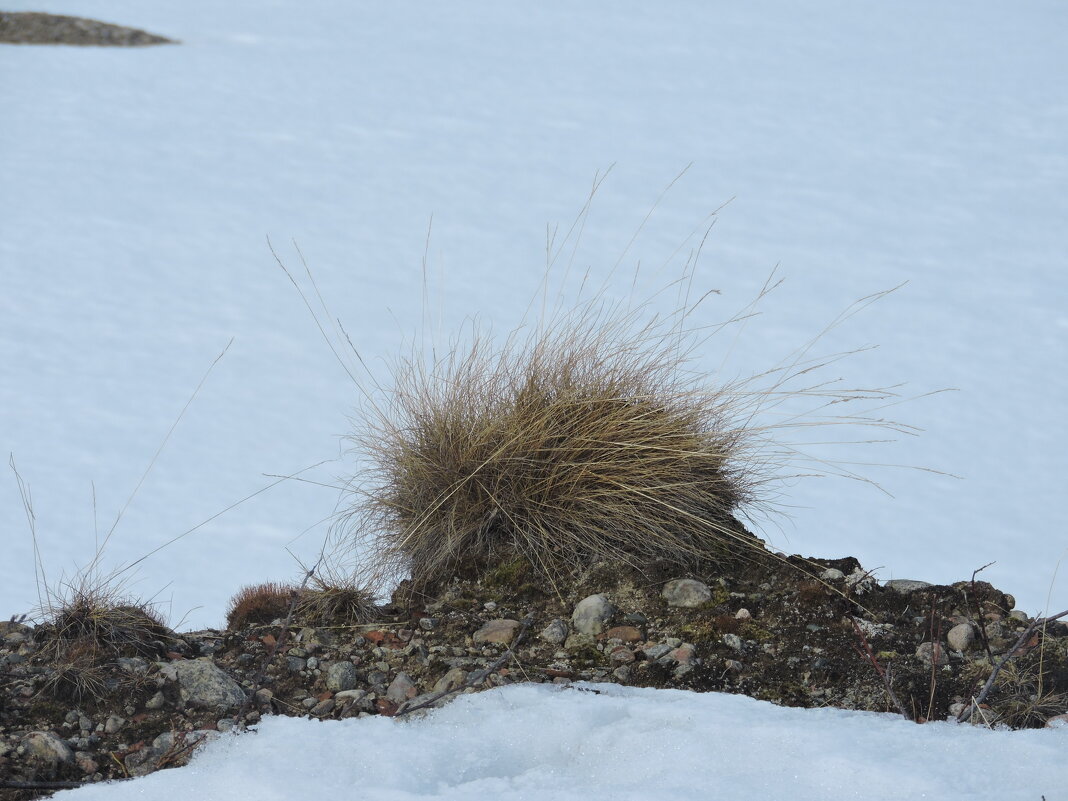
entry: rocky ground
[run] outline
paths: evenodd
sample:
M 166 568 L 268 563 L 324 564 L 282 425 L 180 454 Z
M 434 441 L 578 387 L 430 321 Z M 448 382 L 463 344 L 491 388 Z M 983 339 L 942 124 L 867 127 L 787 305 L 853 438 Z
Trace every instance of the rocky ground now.
M 83 18 L 35 12 L 0 12 L 0 43 L 25 44 L 58 44 L 88 46 L 142 46 L 175 42 L 172 40 L 136 29 Z
M 414 714 L 453 695 L 516 682 L 611 682 L 635 686 L 731 692 L 790 706 L 829 706 L 904 714 L 917 721 L 953 718 L 976 696 L 999 662 L 1019 644 L 970 723 L 1035 728 L 1068 711 L 1068 627 L 1059 622 L 1034 627 L 1009 596 L 974 578 L 947 587 L 900 580 L 879 584 L 853 560 L 813 560 L 767 556 L 728 569 L 711 568 L 684 576 L 653 566 L 640 573 L 620 564 L 597 564 L 554 592 L 540 585 L 529 565 L 519 559 L 493 568 L 477 580 L 456 581 L 428 597 L 403 584 L 371 624 L 305 619 L 178 635 L 152 623 L 137 629 L 139 637 L 111 638 L 112 650 L 86 661 L 65 637 L 72 623 L 0 622 L 0 799 L 37 799 L 58 787 L 141 775 L 184 763 L 198 743 L 274 714 L 327 719 Z

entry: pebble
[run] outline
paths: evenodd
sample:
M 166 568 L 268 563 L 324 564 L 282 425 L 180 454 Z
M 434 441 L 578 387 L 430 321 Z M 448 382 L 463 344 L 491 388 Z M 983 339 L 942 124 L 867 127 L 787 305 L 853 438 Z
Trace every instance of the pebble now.
M 561 619 L 555 619 L 538 634 L 539 638 L 553 645 L 559 645 L 565 642 L 569 633 L 568 625 Z
M 116 715 L 110 715 L 105 722 L 104 727 L 105 733 L 110 734 L 116 733 L 125 725 L 126 721 L 122 718 Z
M 665 644 L 656 645 L 644 648 L 643 651 L 647 659 L 655 661 L 666 655 L 673 650 L 672 646 Z
M 752 615 L 747 608 L 740 608 L 735 615 L 735 618 L 739 620 L 752 620 Z
M 641 641 L 642 637 L 641 632 L 636 628 L 632 626 L 616 626 L 605 631 L 601 636 L 607 640 L 616 639 L 624 643 L 635 643 Z
M 386 695 L 390 700 L 399 705 L 418 694 L 418 689 L 414 680 L 407 674 L 403 672 L 399 672 L 392 681 L 387 689 Z
M 947 642 L 950 648 L 956 651 L 962 652 L 967 650 L 971 646 L 975 639 L 975 631 L 972 625 L 968 623 L 963 623 L 955 626 L 950 629 L 947 634 Z
M 572 615 L 572 624 L 575 630 L 582 634 L 596 635 L 602 633 L 606 625 L 615 613 L 615 609 L 605 594 L 595 594 L 585 598 L 576 605 Z
M 519 621 L 511 619 L 498 619 L 490 621 L 477 630 L 471 637 L 476 644 L 510 644 L 521 625 Z
M 620 645 L 610 653 L 609 659 L 612 664 L 617 665 L 629 664 L 635 661 L 635 655 L 628 647 Z
M 705 583 L 696 580 L 683 578 L 668 581 L 662 591 L 662 595 L 667 602 L 669 606 L 680 608 L 695 608 L 711 600 L 712 596 L 711 590 Z
M 433 692 L 449 692 L 460 688 L 467 679 L 467 672 L 461 668 L 452 668 L 439 679 L 435 684 L 433 688 Z
M 833 581 L 845 579 L 845 574 L 840 570 L 836 568 L 829 568 L 820 573 L 820 579 L 827 581 Z
M 930 582 L 906 579 L 892 579 L 885 582 L 884 587 L 901 593 L 906 594 L 932 586 Z
M 326 679 L 325 683 L 326 689 L 336 692 L 350 690 L 356 686 L 358 679 L 355 666 L 350 661 L 340 661 L 329 665 L 326 672 Z
M 29 754 L 47 764 L 54 767 L 60 764 L 71 764 L 74 760 L 74 754 L 66 743 L 54 734 L 50 732 L 36 731 L 29 734 L 23 739 L 23 745 Z
M 929 642 L 923 642 L 917 648 L 915 654 L 917 658 L 926 663 L 930 664 L 934 658 L 936 665 L 944 665 L 949 663 L 949 658 L 944 647 L 940 643 L 936 644 Z
M 721 636 L 723 643 L 733 650 L 739 652 L 743 651 L 744 645 L 741 637 L 736 634 L 731 633 L 727 633 Z
M 336 705 L 334 698 L 328 698 L 319 702 L 310 709 L 310 714 L 314 716 L 321 717 L 328 715 L 333 711 Z
M 681 665 L 690 665 L 695 662 L 696 651 L 695 646 L 688 644 L 684 644 L 670 652 L 669 656 Z

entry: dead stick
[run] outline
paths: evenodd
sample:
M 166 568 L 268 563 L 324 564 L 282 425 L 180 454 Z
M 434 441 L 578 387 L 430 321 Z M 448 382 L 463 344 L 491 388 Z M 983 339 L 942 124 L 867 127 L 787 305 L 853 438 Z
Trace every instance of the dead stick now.
M 979 694 L 958 716 L 957 720 L 962 723 L 968 721 L 976 709 L 983 703 L 993 687 L 996 678 L 1002 669 L 1023 647 L 1030 637 L 1038 628 L 1068 615 L 1068 609 L 1055 615 L 1044 618 L 1036 618 L 1021 634 L 1016 642 L 995 667 Z
M 473 672 L 465 682 L 456 688 L 439 692 L 432 697 L 418 704 L 404 708 L 394 716 L 400 717 L 435 705 L 444 698 L 480 684 L 484 681 L 514 655 L 514 650 L 520 643 L 533 622 L 533 616 L 529 615 L 523 620 L 519 630 L 506 651 L 490 666 L 482 670 Z
M 855 631 L 864 647 L 863 651 L 859 647 L 855 648 L 861 656 L 867 658 L 883 681 L 885 691 L 900 713 L 905 719 L 912 720 L 906 708 L 893 690 L 889 676 L 878 662 L 868 641 L 855 617 L 850 617 Z

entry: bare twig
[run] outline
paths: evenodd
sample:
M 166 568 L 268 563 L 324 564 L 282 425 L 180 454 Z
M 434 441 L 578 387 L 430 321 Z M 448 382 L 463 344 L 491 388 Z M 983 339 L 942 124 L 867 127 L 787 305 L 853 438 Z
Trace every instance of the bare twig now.
M 472 672 L 465 682 L 456 688 L 439 692 L 423 702 L 401 709 L 394 717 L 401 717 L 410 713 L 435 706 L 440 701 L 445 698 L 481 684 L 492 674 L 501 668 L 509 659 L 514 657 L 514 652 L 523 639 L 533 622 L 533 615 L 529 615 L 524 618 L 518 631 L 507 650 L 491 665 L 479 671 Z
M 855 617 L 850 616 L 855 632 L 863 647 L 854 644 L 854 648 L 861 657 L 867 659 L 872 665 L 883 682 L 884 688 L 889 698 L 904 718 L 909 720 L 913 720 L 906 708 L 893 690 L 890 676 L 879 663 L 875 656 L 872 648 Z
M 1068 609 L 1060 613 L 1043 618 L 1036 618 L 1020 635 L 1016 642 L 1005 654 L 1001 660 L 994 668 L 979 694 L 972 701 L 958 716 L 958 722 L 967 722 L 973 714 L 986 699 L 993 687 L 999 673 L 1011 659 L 1021 652 L 1023 648 L 1037 629 L 1068 615 Z

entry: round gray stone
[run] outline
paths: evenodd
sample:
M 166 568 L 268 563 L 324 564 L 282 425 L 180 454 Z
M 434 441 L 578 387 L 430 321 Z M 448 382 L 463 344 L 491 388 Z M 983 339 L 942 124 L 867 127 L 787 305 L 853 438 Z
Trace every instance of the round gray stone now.
M 346 661 L 340 661 L 331 664 L 328 668 L 326 674 L 326 688 L 334 692 L 351 690 L 356 686 L 358 678 L 356 669 L 352 662 Z
M 577 604 L 572 615 L 572 625 L 577 632 L 582 634 L 595 635 L 602 633 L 616 610 L 605 594 L 596 594 L 587 597 Z
M 214 664 L 210 658 L 190 659 L 171 663 L 175 670 L 183 699 L 190 705 L 203 708 L 229 708 L 241 705 L 245 701 L 246 693 L 237 682 Z
M 961 623 L 951 628 L 947 634 L 947 641 L 949 645 L 953 650 L 962 652 L 967 650 L 975 640 L 975 631 L 972 625 L 968 623 Z
M 662 594 L 670 607 L 691 608 L 697 607 L 711 600 L 712 593 L 709 587 L 702 582 L 692 579 L 681 578 L 669 581 L 664 586 Z

